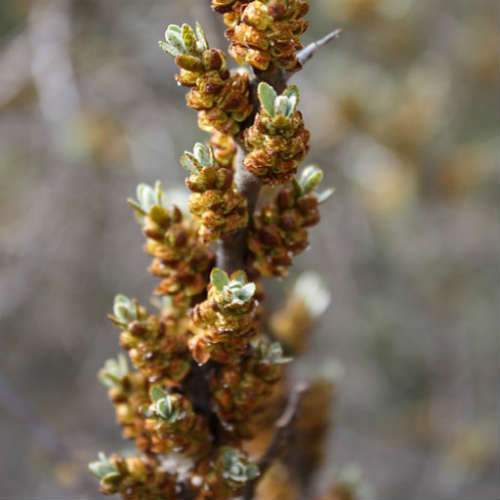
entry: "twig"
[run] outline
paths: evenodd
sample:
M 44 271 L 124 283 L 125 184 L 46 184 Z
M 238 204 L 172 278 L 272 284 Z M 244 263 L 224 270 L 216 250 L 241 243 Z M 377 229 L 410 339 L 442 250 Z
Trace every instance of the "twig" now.
M 218 266 L 229 273 L 245 268 L 247 246 L 246 242 L 248 231 L 248 227 L 236 232 L 221 240 L 219 246 L 217 253 L 217 258 Z M 247 171 L 243 164 L 245 153 L 243 147 L 239 145 L 238 152 L 235 183 L 238 190 L 247 200 L 248 212 L 251 220 L 256 207 L 261 186 L 260 182 L 257 177 Z
M 0 54 L 0 108 L 6 105 L 26 88 L 30 84 L 31 78 L 31 72 L 29 59 L 30 55 L 30 48 L 27 35 L 23 33 L 7 43 L 5 47 Z
M 228 273 L 245 268 L 247 249 L 246 240 L 248 232 L 248 227 L 227 237 L 220 242 L 217 252 L 217 265 Z M 236 170 L 236 188 L 247 198 L 250 223 L 256 207 L 261 187 L 260 181 L 254 176 L 246 171 L 243 162 L 246 152 L 241 140 L 239 140 Z M 286 72 L 278 68 L 273 68 L 265 72 L 257 72 L 252 84 L 252 98 L 254 106 L 254 112 L 242 126 L 243 130 L 252 125 L 259 105 L 256 91 L 260 82 L 265 82 L 273 86 L 277 93 L 282 93 L 285 89 L 288 81 L 294 72 Z M 314 56 L 317 51 L 340 35 L 341 30 L 337 29 L 319 40 L 311 44 L 298 53 L 298 59 L 301 66 Z
M 293 429 L 299 406 L 304 395 L 308 388 L 306 384 L 300 384 L 296 386 L 291 394 L 284 412 L 274 425 L 275 431 L 272 441 L 267 450 L 259 461 L 258 464 L 260 475 L 254 480 L 248 483 L 243 496 L 244 500 L 253 500 L 256 488 L 259 481 L 265 474 L 274 462 L 280 455 Z
M 255 116 L 259 108 L 259 101 L 257 95 L 257 90 L 259 83 L 264 81 L 272 85 L 277 91 L 282 92 L 286 86 L 286 76 L 281 70 L 277 69 L 273 71 L 256 73 L 256 77 L 251 80 L 251 95 L 254 111 L 250 117 L 242 125 L 242 130 L 236 139 L 238 151 L 235 169 L 235 183 L 238 191 L 247 199 L 247 203 L 249 216 L 249 223 L 247 227 L 232 234 L 220 241 L 217 251 L 217 266 L 229 273 L 245 268 L 247 254 L 248 250 L 246 241 L 249 227 L 251 223 L 256 208 L 261 187 L 261 184 L 258 178 L 246 170 L 243 162 L 247 153 L 242 139 L 245 129 L 251 127 L 254 122 Z
M 336 29 L 319 40 L 310 44 L 299 52 L 297 58 L 301 65 L 302 66 L 312 58 L 316 53 L 320 49 L 339 37 L 342 32 L 342 29 Z

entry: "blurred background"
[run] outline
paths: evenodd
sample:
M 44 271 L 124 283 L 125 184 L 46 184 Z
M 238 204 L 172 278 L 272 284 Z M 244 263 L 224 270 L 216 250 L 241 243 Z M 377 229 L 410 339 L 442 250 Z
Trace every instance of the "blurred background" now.
M 323 166 L 337 193 L 325 208 L 322 224 L 313 232 L 311 249 L 297 260 L 296 268 L 320 271 L 332 292 L 333 304 L 320 322 L 304 370 L 313 371 L 335 359 L 344 365 L 335 414 L 337 427 L 329 442 L 329 459 L 322 476 L 325 481 L 339 464 L 358 463 L 382 500 L 494 500 L 500 491 L 498 441 L 500 258 L 499 3 L 487 0 L 315 0 L 312 6 L 306 44 L 334 28 L 343 27 L 343 37 L 320 52 L 294 80 L 302 87 L 302 108 L 313 137 L 310 160 Z M 184 106 L 184 90 L 176 87 L 173 64 L 156 46 L 168 23 L 202 20 L 213 46 L 224 46 L 220 19 L 210 13 L 208 0 L 0 0 L 0 499 L 66 500 L 100 498 L 85 465 L 98 452 L 123 448 L 111 405 L 94 374 L 117 350 L 118 334 L 105 318 L 115 293 L 122 292 L 146 300 L 154 282 L 145 271 L 149 259 L 142 253 L 142 236 L 125 203 L 139 181 L 162 179 L 168 188 L 182 188 L 184 174 L 176 159 L 205 135 L 197 130 L 195 114 Z

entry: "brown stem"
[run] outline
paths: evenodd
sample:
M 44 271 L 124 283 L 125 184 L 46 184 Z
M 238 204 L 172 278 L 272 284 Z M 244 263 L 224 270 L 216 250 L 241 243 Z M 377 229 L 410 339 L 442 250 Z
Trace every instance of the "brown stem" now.
M 259 107 L 259 101 L 257 95 L 257 89 L 260 82 L 270 83 L 280 94 L 286 87 L 287 75 L 281 70 L 276 68 L 265 72 L 257 72 L 251 83 L 251 93 L 254 112 L 242 125 L 242 130 L 236 139 L 238 146 L 238 152 L 235 170 L 235 183 L 238 190 L 247 200 L 250 225 L 256 208 L 261 187 L 259 179 L 247 171 L 244 165 L 244 159 L 247 152 L 245 148 L 243 138 L 244 130 L 252 126 Z M 248 250 L 247 245 L 248 226 L 220 240 L 217 252 L 217 266 L 229 273 L 245 268 Z
M 255 495 L 255 491 L 259 481 L 263 478 L 265 474 L 274 462 L 282 454 L 283 449 L 289 438 L 293 428 L 300 403 L 307 389 L 307 384 L 300 384 L 293 389 L 284 412 L 274 425 L 275 431 L 272 441 L 267 450 L 258 462 L 259 470 L 260 474 L 256 479 L 248 483 L 243 496 L 244 500 L 252 500 Z
M 245 268 L 245 264 L 247 255 L 247 242 L 248 226 L 222 239 L 217 250 L 217 266 L 229 273 Z M 253 175 L 246 170 L 243 164 L 245 155 L 245 151 L 242 145 L 238 145 L 238 150 L 235 181 L 237 189 L 247 199 L 248 212 L 251 219 L 256 207 L 261 186 L 260 181 Z
M 238 153 L 236 169 L 236 186 L 238 190 L 247 199 L 250 224 L 256 207 L 261 187 L 260 181 L 246 170 L 243 163 L 246 153 L 242 139 L 244 130 L 253 124 L 259 105 L 256 91 L 260 82 L 265 82 L 273 86 L 278 93 L 282 93 L 285 89 L 288 81 L 293 74 L 274 67 L 264 72 L 257 72 L 252 82 L 252 99 L 255 111 L 242 126 L 242 131 L 238 139 Z M 217 252 L 217 265 L 228 273 L 245 268 L 247 253 L 247 242 L 248 226 L 221 240 Z M 314 56 L 318 50 L 340 36 L 341 30 L 337 29 L 317 41 L 312 43 L 299 52 L 297 56 L 301 67 Z

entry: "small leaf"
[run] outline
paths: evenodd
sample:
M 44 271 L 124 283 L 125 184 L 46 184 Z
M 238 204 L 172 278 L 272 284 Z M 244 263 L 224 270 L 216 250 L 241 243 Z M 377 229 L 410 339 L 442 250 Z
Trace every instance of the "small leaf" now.
M 165 33 L 165 38 L 168 45 L 172 47 L 172 51 L 177 51 L 179 55 L 186 52 L 182 36 L 182 32 L 180 27 L 176 25 L 169 25 Z
M 113 309 L 113 313 L 116 318 L 123 323 L 128 323 L 136 318 L 132 306 L 132 301 L 127 297 L 123 295 L 117 295 L 114 300 Z
M 155 186 L 155 192 L 156 204 L 162 207 L 164 206 L 164 193 L 162 185 L 160 181 L 156 181 Z
M 264 109 L 270 116 L 274 116 L 275 103 L 276 97 L 277 99 L 277 94 L 273 87 L 265 82 L 261 82 L 258 87 L 258 96 L 262 106 Z
M 187 24 L 183 24 L 181 29 L 182 31 L 182 37 L 183 43 L 185 47 L 188 52 L 192 52 L 196 50 L 196 44 L 197 42 L 195 33 L 193 29 Z
M 244 302 L 246 302 L 250 300 L 254 295 L 256 291 L 256 287 L 255 283 L 248 283 L 242 287 L 240 292 L 240 296 Z
M 193 153 L 196 158 L 203 167 L 209 167 L 213 166 L 213 153 L 210 147 L 206 145 L 201 143 L 197 143 L 194 147 Z
M 300 178 L 299 183 L 304 194 L 308 194 L 314 190 L 322 181 L 324 176 L 323 171 L 319 168 L 315 166 L 308 166 L 303 171 Z
M 89 470 L 98 478 L 102 481 L 108 481 L 115 478 L 120 476 L 119 472 L 116 466 L 101 452 L 98 456 L 98 461 L 92 462 L 88 465 Z
M 294 98 L 298 104 L 300 100 L 300 93 L 299 88 L 295 85 L 291 85 L 286 88 L 286 89 L 282 94 L 290 99 Z
M 328 189 L 316 195 L 319 204 L 320 203 L 321 204 L 325 202 L 329 199 L 331 198 L 335 191 L 335 189 L 331 188 Z
M 147 213 L 152 206 L 156 203 L 156 197 L 155 192 L 151 186 L 144 184 L 139 184 L 137 188 L 137 198 L 139 203 L 143 210 Z
M 163 51 L 167 53 L 174 58 L 181 54 L 180 53 L 179 50 L 171 44 L 164 41 L 159 41 L 158 43 L 160 47 Z
M 207 39 L 204 31 L 200 23 L 196 21 L 195 28 L 197 40 L 197 47 L 199 52 L 204 52 L 202 51 L 208 50 L 209 47 Z
M 224 287 L 228 285 L 230 281 L 228 275 L 222 270 L 218 268 L 214 268 L 211 273 L 210 277 L 210 281 L 217 291 L 222 292 Z
M 287 116 L 287 111 L 289 106 L 288 102 L 288 98 L 285 96 L 280 96 L 276 98 L 274 108 L 274 114 L 276 115 Z
M 156 385 L 153 385 L 150 389 L 150 397 L 152 401 L 156 403 L 161 400 L 165 398 L 167 394 L 165 390 L 160 386 Z
M 121 374 L 126 375 L 129 371 L 127 359 L 125 355 L 121 354 L 119 354 L 117 358 L 118 364 L 117 362 L 118 368 Z
M 141 216 L 146 216 L 147 214 L 142 208 L 139 203 L 135 200 L 131 198 L 129 198 L 128 197 L 127 202 L 132 208 L 134 210 Z
M 200 170 L 201 166 L 192 153 L 186 151 L 180 160 L 181 166 L 183 166 L 189 173 L 193 174 Z

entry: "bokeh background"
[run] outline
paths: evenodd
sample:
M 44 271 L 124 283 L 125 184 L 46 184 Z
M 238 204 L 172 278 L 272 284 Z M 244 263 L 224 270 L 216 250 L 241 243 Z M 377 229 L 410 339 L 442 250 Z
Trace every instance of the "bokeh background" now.
M 320 271 L 332 292 L 333 304 L 321 321 L 304 369 L 313 372 L 337 359 L 344 366 L 335 413 L 337 428 L 329 443 L 329 459 L 322 476 L 325 481 L 339 465 L 358 462 L 381 500 L 494 500 L 500 491 L 498 444 L 500 258 L 499 3 L 489 0 L 315 0 L 312 5 L 307 43 L 336 27 L 344 28 L 342 37 L 320 53 L 295 80 L 302 88 L 304 114 L 313 134 L 311 160 L 322 165 L 337 191 L 312 237 L 312 249 L 297 260 L 297 268 Z M 184 91 L 174 84 L 174 66 L 156 46 L 168 22 L 203 21 L 213 45 L 224 45 L 220 20 L 209 12 L 208 0 L 0 0 L 0 499 L 63 500 L 100 498 L 84 466 L 100 450 L 112 451 L 123 446 L 111 407 L 94 374 L 117 349 L 117 333 L 105 318 L 116 291 L 146 299 L 154 282 L 147 274 L 140 233 L 124 201 L 138 182 L 162 179 L 169 189 L 181 188 L 184 176 L 176 158 L 204 135 L 196 129 L 194 113 L 184 107 Z

